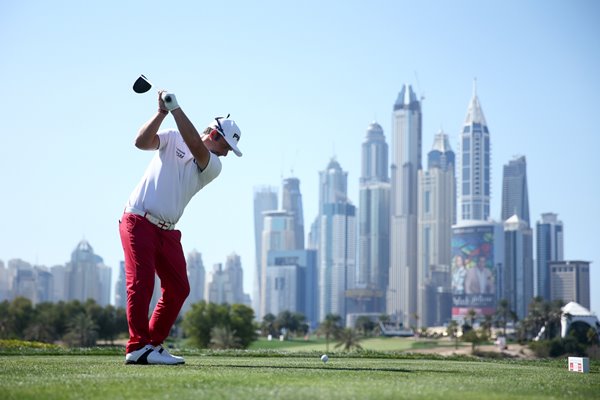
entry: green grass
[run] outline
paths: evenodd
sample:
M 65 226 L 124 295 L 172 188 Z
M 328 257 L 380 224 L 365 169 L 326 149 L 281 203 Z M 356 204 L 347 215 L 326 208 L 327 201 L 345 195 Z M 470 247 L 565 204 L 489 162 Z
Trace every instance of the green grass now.
M 298 353 L 279 353 L 275 356 L 256 351 L 252 352 L 228 353 L 210 352 L 187 356 L 184 366 L 129 366 L 123 364 L 124 355 L 0 355 L 0 398 L 5 399 L 217 399 L 442 399 L 568 399 L 600 398 L 600 364 L 592 361 L 592 371 L 589 375 L 567 372 L 566 360 L 510 361 L 497 361 L 402 358 L 388 354 L 380 354 L 380 358 L 366 358 L 364 354 L 331 354 L 328 364 L 321 363 L 317 353 L 309 356 Z
M 364 350 L 381 351 L 409 351 L 415 349 L 420 349 L 438 347 L 454 348 L 454 342 L 449 340 L 441 341 L 427 339 L 374 337 L 361 340 L 359 343 Z M 312 336 L 309 340 L 295 339 L 282 341 L 276 340 L 269 341 L 265 338 L 261 337 L 250 345 L 250 350 L 273 350 L 295 352 L 311 352 L 326 351 L 326 340 L 322 338 L 317 339 Z M 329 350 L 335 350 L 336 340 L 330 340 L 329 345 Z M 465 346 L 470 347 L 470 343 L 459 342 L 457 346 L 461 347 Z

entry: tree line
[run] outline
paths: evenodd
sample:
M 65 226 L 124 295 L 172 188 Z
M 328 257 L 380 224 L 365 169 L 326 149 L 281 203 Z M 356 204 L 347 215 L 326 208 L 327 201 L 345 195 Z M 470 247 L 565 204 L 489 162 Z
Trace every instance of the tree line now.
M 0 339 L 18 339 L 48 343 L 63 342 L 69 346 L 74 346 L 84 347 L 95 346 L 99 339 L 113 344 L 118 335 L 128 331 L 128 326 L 124 309 L 110 305 L 103 307 L 91 299 L 85 302 L 74 300 L 66 302 L 62 301 L 55 303 L 46 302 L 37 304 L 35 308 L 29 299 L 22 297 L 17 297 L 13 300 L 0 302 Z
M 0 339 L 18 339 L 50 343 L 60 342 L 73 347 L 88 347 L 97 345 L 98 341 L 113 344 L 118 337 L 128 338 L 128 328 L 125 310 L 109 305 L 103 307 L 91 300 L 84 302 L 75 300 L 66 302 L 33 304 L 28 298 L 18 297 L 13 300 L 0 302 Z M 240 304 L 218 304 L 202 301 L 192 305 L 189 311 L 177 320 L 173 331 L 174 335 L 184 338 L 189 344 L 201 348 L 246 348 L 261 335 L 278 337 L 282 335 L 285 339 L 304 337 L 310 332 L 310 325 L 303 314 L 283 310 L 277 315 L 267 313 L 260 322 L 254 322 L 254 312 L 250 307 Z M 573 324 L 568 341 L 560 338 L 561 321 L 563 302 L 559 301 L 548 302 L 537 296 L 529 305 L 528 315 L 520 321 L 507 300 L 500 300 L 494 315 L 479 317 L 474 310 L 469 310 L 461 327 L 456 321 L 450 321 L 446 329 L 448 335 L 457 341 L 461 330 L 463 341 L 471 342 L 474 348 L 492 337 L 492 328 L 497 328 L 507 337 L 507 326 L 514 326 L 514 339 L 522 343 L 535 339 L 538 344 L 534 346 L 541 354 L 556 355 L 568 348 L 598 345 L 598 332 L 585 324 Z M 362 338 L 381 335 L 379 322 L 387 322 L 390 317 L 382 313 L 377 322 L 366 316 L 358 317 L 354 327 L 344 329 L 340 315 L 328 314 L 314 333 L 325 338 L 328 352 L 330 341 L 337 341 L 336 348 L 341 347 L 345 350 L 362 348 L 359 343 Z M 423 328 L 417 335 L 426 335 L 427 329 Z
M 82 302 L 76 300 L 53 303 L 48 302 L 40 303 L 34 306 L 29 298 L 17 297 L 11 301 L 7 300 L 0 302 L 0 339 L 16 339 L 49 343 L 61 342 L 70 347 L 87 347 L 96 346 L 100 340 L 112 345 L 118 337 L 128 337 L 128 327 L 125 309 L 109 305 L 102 307 L 92 299 Z M 245 305 L 237 304 L 231 305 L 202 302 L 192 305 L 191 310 L 176 322 L 173 332 L 177 332 L 182 326 L 183 334 L 193 345 L 204 348 L 247 348 L 257 337 L 253 310 Z

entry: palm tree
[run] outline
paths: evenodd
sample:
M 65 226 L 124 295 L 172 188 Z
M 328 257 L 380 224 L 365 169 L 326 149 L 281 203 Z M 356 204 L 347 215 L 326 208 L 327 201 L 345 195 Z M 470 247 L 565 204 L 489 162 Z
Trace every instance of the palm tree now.
M 375 323 L 368 316 L 362 315 L 364 316 L 359 316 L 356 320 L 355 324 L 355 328 L 364 336 L 368 336 L 373 330 L 375 326 Z
M 266 336 L 275 334 L 275 328 L 274 326 L 276 318 L 274 314 L 270 313 L 267 313 L 263 318 L 263 320 L 261 324 L 261 328 L 262 334 Z
M 481 323 L 481 328 L 488 338 L 492 336 L 492 316 L 490 315 L 486 315 L 485 314 L 484 319 Z
M 501 299 L 498 304 L 495 315 L 498 326 L 503 329 L 503 336 L 507 337 L 506 336 L 506 329 L 510 315 L 511 310 L 510 309 L 510 305 L 508 299 Z
M 566 304 L 561 300 L 556 300 L 551 302 L 550 302 L 549 306 L 548 317 L 549 332 L 548 337 L 551 339 L 556 336 L 560 334 L 561 328 L 562 308 Z
M 97 335 L 97 326 L 91 317 L 84 312 L 81 312 L 72 319 L 69 324 L 68 332 L 65 337 L 65 341 L 71 346 L 88 347 L 96 345 Z
M 449 336 L 455 339 L 455 347 L 457 350 L 458 346 L 458 325 L 457 321 L 453 320 L 451 320 L 448 324 L 447 328 L 447 332 Z
M 419 325 L 418 320 L 419 322 L 419 314 L 415 312 L 411 314 L 411 322 L 415 321 L 414 322 L 414 325 L 411 326 L 411 329 L 416 333 L 414 337 L 415 339 L 418 338 L 417 329 L 417 328 Z
M 328 353 L 329 345 L 329 341 L 330 337 L 337 337 L 340 327 L 341 317 L 336 314 L 327 314 L 326 318 L 320 325 L 318 329 L 320 333 L 324 334 L 326 339 L 326 350 Z
M 475 319 L 477 315 L 477 314 L 476 310 L 471 308 L 471 309 L 468 310 L 467 314 L 467 318 L 469 322 L 470 327 L 473 328 L 474 326 Z
M 53 343 L 54 333 L 53 325 L 47 321 L 43 319 L 39 319 L 29 324 L 24 333 L 24 339 L 29 340 L 49 343 Z
M 356 330 L 350 328 L 346 328 L 340 331 L 338 336 L 339 342 L 335 346 L 335 348 L 342 347 L 344 351 L 349 351 L 353 348 L 359 350 L 363 350 L 359 343 L 360 339 L 359 335 Z

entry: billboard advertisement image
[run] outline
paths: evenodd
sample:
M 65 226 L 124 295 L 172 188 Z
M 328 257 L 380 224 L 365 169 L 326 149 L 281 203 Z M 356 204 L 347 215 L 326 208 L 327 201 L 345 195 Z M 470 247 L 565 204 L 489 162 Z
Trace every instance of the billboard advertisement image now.
M 452 238 L 452 294 L 453 300 L 452 315 L 454 319 L 461 319 L 465 317 L 470 309 L 474 309 L 478 316 L 489 315 L 495 313 L 496 301 L 496 277 L 497 273 L 494 263 L 494 227 L 490 224 L 464 227 L 454 227 Z

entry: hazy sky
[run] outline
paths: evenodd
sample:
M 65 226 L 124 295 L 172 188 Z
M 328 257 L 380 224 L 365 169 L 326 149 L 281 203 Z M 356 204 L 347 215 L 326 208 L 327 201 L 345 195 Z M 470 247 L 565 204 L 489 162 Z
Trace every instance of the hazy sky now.
M 115 272 L 122 255 L 117 223 L 127 199 L 154 153 L 137 150 L 132 143 L 138 129 L 156 110 L 156 93 L 137 95 L 130 86 L 141 72 L 158 86 L 173 91 L 184 110 L 200 130 L 214 117 L 231 113 L 243 131 L 240 146 L 244 157 L 227 156 L 221 176 L 193 198 L 179 224 L 185 251 L 200 250 L 207 271 L 233 251 L 241 256 L 245 277 L 245 291 L 251 294 L 254 268 L 253 189 L 256 185 L 281 186 L 282 178 L 293 176 L 300 178 L 307 229 L 317 214 L 319 173 L 334 156 L 348 173 L 349 197 L 357 206 L 360 152 L 369 122 L 379 121 L 390 144 L 391 110 L 403 83 L 411 84 L 423 102 L 423 154 L 430 150 L 435 132 L 445 130 L 455 151 L 473 89 L 473 79 L 477 77 L 477 92 L 490 130 L 492 147 L 492 216 L 500 218 L 502 167 L 516 155 L 526 155 L 532 223 L 544 212 L 556 212 L 565 225 L 565 258 L 591 261 L 592 288 L 600 285 L 600 179 L 598 172 L 600 80 L 600 1 L 577 1 L 269 1 L 171 2 L 159 1 L 4 1 L 0 2 L 0 108 L 3 112 L 0 154 L 0 210 L 0 260 L 20 259 L 47 267 L 69 261 L 72 251 L 84 237 Z M 592 292 L 592 311 L 600 312 L 600 291 Z M 175 126 L 171 116 L 162 127 Z

